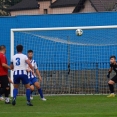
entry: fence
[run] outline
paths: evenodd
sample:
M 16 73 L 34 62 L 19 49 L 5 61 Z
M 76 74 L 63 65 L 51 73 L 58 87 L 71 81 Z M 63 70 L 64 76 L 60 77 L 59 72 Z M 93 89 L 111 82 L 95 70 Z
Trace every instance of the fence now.
M 107 79 L 106 74 L 107 76 L 108 69 L 105 69 L 105 66 L 106 64 L 108 67 L 109 63 L 105 62 L 101 63 L 87 63 L 83 62 L 85 63 L 71 63 L 70 66 L 71 67 L 75 69 L 70 69 L 68 65 L 68 69 L 64 70 L 52 70 L 48 71 L 48 68 L 51 66 L 66 65 L 68 64 L 46 64 L 46 66 L 47 70 L 41 71 L 40 70 L 43 81 L 41 84 L 44 94 L 105 94 L 109 93 L 108 84 L 107 84 L 109 79 Z M 25 94 L 25 92 L 24 87 L 20 87 L 20 91 L 19 94 Z M 36 90 L 36 88 L 34 92 L 35 95 L 38 94 Z M 39 66 L 45 66 L 45 64 L 39 64 Z M 80 66 L 85 66 L 83 65 L 88 66 L 88 67 L 83 68 Z M 104 67 L 104 70 L 103 68 L 99 68 L 99 66 L 100 66 Z M 90 66 L 94 66 L 91 68 L 87 68 Z M 114 74 L 116 73 L 112 73 L 111 78 Z

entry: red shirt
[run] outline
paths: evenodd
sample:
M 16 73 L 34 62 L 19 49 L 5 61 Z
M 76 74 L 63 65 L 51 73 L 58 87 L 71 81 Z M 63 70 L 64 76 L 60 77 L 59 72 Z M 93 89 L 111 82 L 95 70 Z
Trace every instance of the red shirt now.
M 0 53 L 0 76 L 7 75 L 8 75 L 8 69 L 7 69 L 2 66 L 2 62 L 3 63 L 7 64 L 7 60 L 5 55 L 2 53 Z

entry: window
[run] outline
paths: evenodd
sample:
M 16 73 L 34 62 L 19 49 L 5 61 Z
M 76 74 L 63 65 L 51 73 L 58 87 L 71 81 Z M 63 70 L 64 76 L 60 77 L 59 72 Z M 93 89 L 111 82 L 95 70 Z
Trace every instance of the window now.
M 48 10 L 46 9 L 44 9 L 44 14 L 48 14 Z

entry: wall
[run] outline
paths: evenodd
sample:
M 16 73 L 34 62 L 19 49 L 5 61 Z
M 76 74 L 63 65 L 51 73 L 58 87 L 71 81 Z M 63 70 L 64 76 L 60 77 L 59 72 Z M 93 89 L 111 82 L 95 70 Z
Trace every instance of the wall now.
M 52 14 L 52 9 L 50 7 L 50 1 L 44 1 L 46 2 L 41 1 L 43 2 L 40 1 L 39 3 L 40 7 L 39 10 L 39 14 L 44 14 L 44 9 L 47 9 L 48 10 L 48 14 Z
M 8 59 L 8 63 L 10 60 L 10 32 L 11 26 L 13 28 L 17 27 L 16 18 L 14 17 L 0 17 L 0 45 L 6 45 L 7 49 L 7 54 L 6 55 Z
M 7 47 L 7 53 L 8 63 L 10 60 L 10 29 L 15 28 L 31 28 L 48 27 L 64 27 L 81 26 L 90 26 L 107 25 L 116 25 L 117 23 L 116 21 L 117 17 L 117 13 L 115 12 L 107 12 L 103 13 L 96 13 L 78 14 L 72 14 L 54 15 L 45 15 L 25 16 L 7 17 L 0 17 L 0 45 L 3 44 L 5 44 Z M 111 38 L 110 36 L 109 40 Z M 110 53 L 111 55 L 111 52 Z
M 35 9 L 31 10 L 23 10 L 17 11 L 13 11 L 9 12 L 11 13 L 11 16 L 24 15 L 35 15 L 39 14 L 39 10 L 38 9 Z
M 75 8 L 76 7 L 66 7 L 62 8 L 52 8 L 52 13 L 55 14 L 59 14 L 72 13 Z
M 40 5 L 39 12 L 37 13 L 42 14 L 44 14 L 44 9 L 47 9 L 48 10 L 48 14 L 59 14 L 72 13 L 75 7 L 70 7 L 56 8 L 50 8 L 50 1 L 41 2 L 41 1 L 37 3 Z

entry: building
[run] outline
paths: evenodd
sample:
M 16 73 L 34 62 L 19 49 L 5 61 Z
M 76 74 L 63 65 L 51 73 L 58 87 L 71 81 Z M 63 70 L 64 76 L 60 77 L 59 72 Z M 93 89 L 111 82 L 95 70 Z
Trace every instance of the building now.
M 12 16 L 19 15 L 29 15 L 46 14 L 57 14 L 74 13 L 83 13 L 92 12 L 96 12 L 111 11 L 115 9 L 114 7 L 116 6 L 117 0 L 22 0 L 21 2 L 7 9 L 10 11 L 10 12 Z

